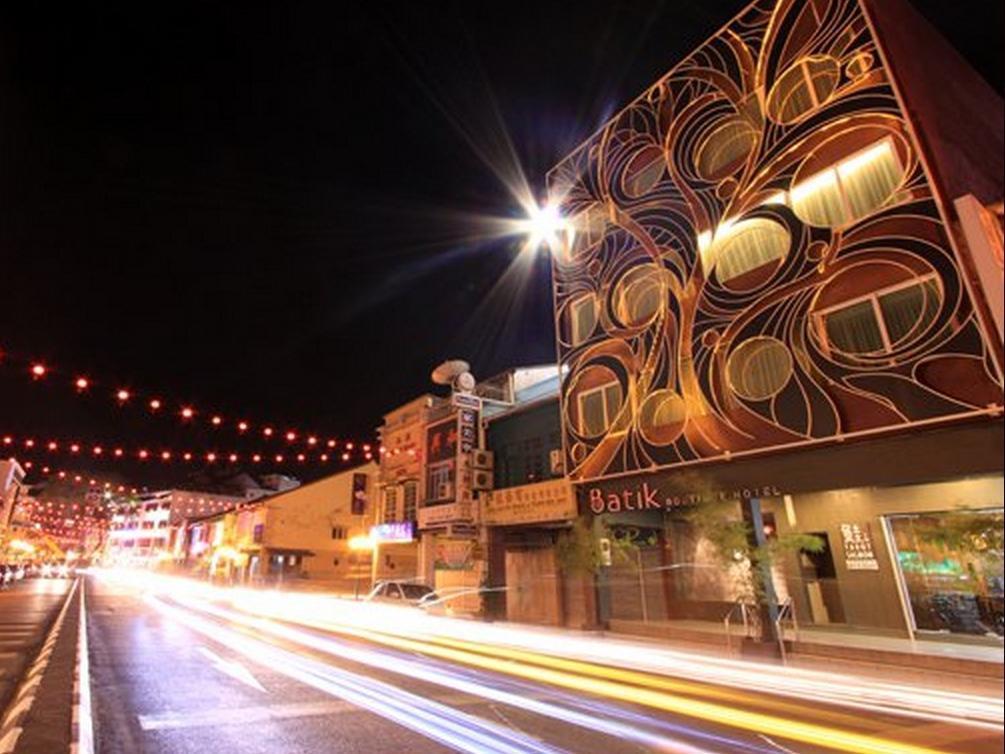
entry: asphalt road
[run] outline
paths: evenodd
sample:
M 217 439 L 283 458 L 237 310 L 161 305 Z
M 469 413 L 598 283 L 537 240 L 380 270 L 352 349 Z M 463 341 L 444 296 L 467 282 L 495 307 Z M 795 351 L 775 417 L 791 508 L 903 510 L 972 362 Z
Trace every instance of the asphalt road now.
M 20 581 L 0 590 L 0 710 L 2 710 L 15 684 L 19 681 L 25 665 L 43 639 L 45 631 L 61 605 L 71 583 L 70 579 L 47 579 L 33 578 Z
M 131 588 L 88 579 L 87 595 L 91 674 L 98 754 L 176 753 L 211 754 L 350 752 L 373 754 L 412 752 L 578 752 L 614 754 L 656 751 L 780 753 L 830 751 L 830 747 L 778 737 L 726 719 L 710 720 L 700 716 L 702 705 L 753 714 L 817 725 L 836 732 L 850 731 L 890 745 L 891 754 L 917 745 L 947 751 L 1002 752 L 1000 732 L 771 698 L 704 685 L 679 692 L 680 713 L 501 672 L 492 672 L 416 650 L 395 649 L 361 638 L 248 620 L 224 605 L 200 604 L 182 596 L 144 595 Z

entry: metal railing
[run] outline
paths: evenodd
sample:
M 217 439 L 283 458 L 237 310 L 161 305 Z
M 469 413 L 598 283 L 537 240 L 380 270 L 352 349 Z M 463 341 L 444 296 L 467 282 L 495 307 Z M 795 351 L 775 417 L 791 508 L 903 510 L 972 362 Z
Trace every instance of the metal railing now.
M 745 637 L 749 637 L 750 626 L 749 613 L 750 605 L 740 600 L 736 600 L 726 613 L 723 619 L 724 630 L 726 638 L 726 643 L 727 651 L 732 651 L 731 628 L 731 624 L 732 618 L 737 611 L 739 611 L 742 622 Z
M 779 606 L 777 616 L 775 620 L 775 632 L 779 645 L 780 655 L 782 663 L 786 665 L 787 657 L 785 643 L 784 622 L 787 616 L 792 627 L 794 641 L 798 641 L 799 637 L 798 630 L 798 624 L 795 611 L 794 604 L 791 598 L 786 598 Z

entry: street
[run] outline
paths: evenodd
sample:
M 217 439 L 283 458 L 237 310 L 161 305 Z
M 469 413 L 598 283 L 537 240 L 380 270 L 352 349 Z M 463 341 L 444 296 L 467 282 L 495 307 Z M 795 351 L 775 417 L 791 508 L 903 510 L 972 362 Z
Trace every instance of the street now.
M 410 642 L 406 651 L 351 627 L 338 634 L 269 621 L 179 589 L 140 589 L 135 582 L 90 578 L 86 592 L 96 739 L 98 752 L 202 752 L 211 749 L 229 752 L 560 752 L 683 752 L 946 751 L 981 752 L 1001 749 L 1001 726 L 972 726 L 771 696 L 682 679 L 664 679 L 647 690 L 639 685 L 656 676 L 598 680 L 597 667 L 568 661 L 546 665 L 511 659 L 503 673 L 471 666 L 471 660 L 492 659 L 490 651 L 480 656 L 447 640 Z M 619 686 L 637 691 L 631 701 L 610 697 Z M 569 676 L 581 681 L 583 691 L 566 682 Z

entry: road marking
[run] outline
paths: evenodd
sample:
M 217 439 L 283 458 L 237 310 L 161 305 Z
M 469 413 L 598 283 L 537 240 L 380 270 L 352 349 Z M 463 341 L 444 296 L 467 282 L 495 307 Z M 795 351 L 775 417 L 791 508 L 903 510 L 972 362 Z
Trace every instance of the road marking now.
M 78 637 L 73 690 L 72 725 L 72 739 L 69 754 L 94 754 L 95 746 L 91 696 L 85 596 L 85 584 L 80 582 L 80 605 L 78 623 Z
M 143 730 L 159 730 L 201 727 L 213 727 L 225 725 L 240 725 L 271 720 L 338 714 L 356 709 L 356 705 L 344 702 L 321 702 L 255 706 L 240 708 L 223 708 L 185 713 L 169 713 L 157 715 L 138 715 L 138 721 Z
M 239 681 L 264 693 L 268 693 L 265 689 L 248 669 L 241 663 L 235 660 L 226 660 L 216 654 L 207 648 L 199 646 L 198 651 L 208 658 L 215 668 Z

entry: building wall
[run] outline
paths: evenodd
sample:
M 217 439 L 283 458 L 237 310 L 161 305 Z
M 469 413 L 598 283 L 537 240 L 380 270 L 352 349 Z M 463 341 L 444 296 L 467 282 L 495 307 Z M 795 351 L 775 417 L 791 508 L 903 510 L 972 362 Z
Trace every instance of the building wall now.
M 353 536 L 366 535 L 376 519 L 375 495 L 377 488 L 378 465 L 369 463 L 269 498 L 263 504 L 266 512 L 263 548 L 267 554 L 301 551 L 310 551 L 303 559 L 302 572 L 309 580 L 328 582 L 335 588 L 354 588 L 357 576 L 365 587 L 369 586 L 370 562 L 367 553 L 350 553 L 348 542 Z M 356 474 L 365 474 L 367 497 L 362 513 L 358 515 L 352 513 L 353 479 Z
M 552 471 L 550 457 L 552 449 L 561 452 L 561 431 L 557 396 L 536 406 L 494 419 L 488 425 L 486 432 L 486 446 L 494 455 L 494 486 L 498 489 L 561 477 L 561 473 Z
M 574 231 L 553 259 L 559 361 L 568 370 L 562 388 L 563 428 L 570 476 L 584 480 L 815 443 L 968 418 L 1001 410 L 1002 390 L 996 345 L 975 309 L 951 236 L 951 226 L 925 157 L 907 113 L 872 28 L 857 0 L 757 2 L 657 82 L 549 173 L 549 187 Z M 909 40 L 900 34 L 897 65 L 909 68 L 913 63 L 901 49 Z M 1000 116 L 989 134 L 1002 142 Z M 1001 164 L 992 166 L 1000 185 Z

